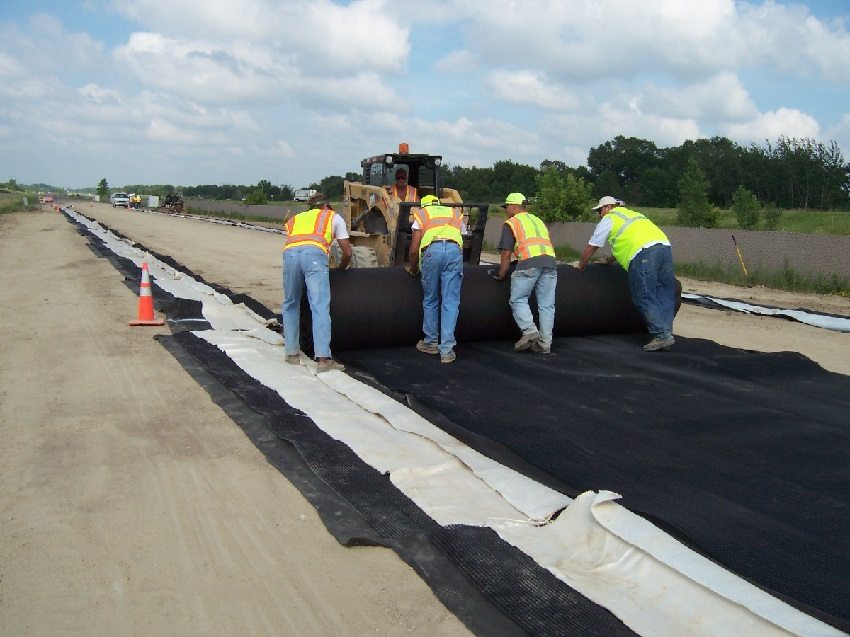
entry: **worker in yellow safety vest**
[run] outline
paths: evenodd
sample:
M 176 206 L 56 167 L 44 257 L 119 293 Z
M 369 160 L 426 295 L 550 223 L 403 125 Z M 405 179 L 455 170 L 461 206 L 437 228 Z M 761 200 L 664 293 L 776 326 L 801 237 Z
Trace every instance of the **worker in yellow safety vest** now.
M 633 303 L 641 315 L 652 338 L 642 349 L 646 351 L 668 350 L 675 342 L 672 331 L 675 311 L 676 287 L 671 245 L 665 233 L 643 214 L 628 209 L 619 201 L 610 196 L 603 196 L 593 210 L 597 210 L 600 220 L 581 256 L 578 269 L 583 271 L 594 253 L 607 242 L 611 245 L 612 256 L 606 261 L 610 264 L 616 261 L 628 272 L 630 292 Z
M 283 249 L 283 276 L 284 298 L 282 307 L 286 360 L 290 364 L 300 364 L 300 310 L 303 290 L 306 286 L 312 319 L 313 346 L 319 373 L 335 369 L 342 370 L 343 366 L 332 358 L 330 348 L 331 335 L 329 261 L 331 243 L 335 238 L 343 254 L 338 269 L 345 270 L 350 262 L 352 251 L 349 235 L 344 219 L 336 213 L 323 195 L 316 195 L 308 201 L 308 209 L 290 218 L 285 225 L 287 236 Z
M 503 281 L 507 276 L 513 259 L 516 264 L 511 276 L 510 306 L 515 321 L 523 333 L 514 346 L 515 351 L 529 350 L 546 354 L 551 352 L 555 314 L 555 301 L 557 281 L 557 265 L 554 249 L 546 226 L 541 219 L 526 210 L 527 201 L 523 193 L 509 193 L 503 205 L 508 218 L 503 225 L 498 247 L 500 252 L 500 266 L 489 271 L 494 280 Z M 529 301 L 531 293 L 535 294 L 538 309 L 539 329 L 535 324 Z
M 412 236 L 409 254 L 408 272 L 415 275 L 420 271 L 423 290 L 423 330 L 425 337 L 415 345 L 419 351 L 429 354 L 439 354 L 441 363 L 451 363 L 457 358 L 454 349 L 456 342 L 454 333 L 459 312 L 461 286 L 463 275 L 463 237 L 464 225 L 460 209 L 441 205 L 439 198 L 433 195 L 426 195 L 421 200 L 419 208 L 413 210 Z

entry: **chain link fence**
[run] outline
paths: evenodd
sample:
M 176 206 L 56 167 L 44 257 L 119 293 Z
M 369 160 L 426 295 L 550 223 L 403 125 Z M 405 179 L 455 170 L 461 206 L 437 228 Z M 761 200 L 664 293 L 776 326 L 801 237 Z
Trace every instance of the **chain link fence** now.
M 661 227 L 673 245 L 674 262 L 677 269 L 687 266 L 695 266 L 703 271 L 718 270 L 742 273 L 746 267 L 747 278 L 756 275 L 763 279 L 787 279 L 830 280 L 845 290 L 850 288 L 850 236 L 766 231 L 691 228 L 687 227 Z M 593 223 L 576 223 L 547 223 L 553 243 L 557 246 L 568 247 L 579 253 L 583 250 L 595 227 Z M 485 231 L 485 241 L 493 250 L 498 243 L 503 218 L 490 218 Z M 596 258 L 610 255 L 610 248 L 606 245 L 597 252 Z

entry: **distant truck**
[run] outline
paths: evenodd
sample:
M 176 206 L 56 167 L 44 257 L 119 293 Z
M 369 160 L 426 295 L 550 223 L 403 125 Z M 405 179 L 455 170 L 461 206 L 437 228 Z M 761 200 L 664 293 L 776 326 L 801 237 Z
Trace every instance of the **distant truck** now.
M 317 194 L 317 190 L 313 189 L 299 189 L 294 192 L 294 200 L 300 202 L 305 202 L 309 200 L 313 195 Z

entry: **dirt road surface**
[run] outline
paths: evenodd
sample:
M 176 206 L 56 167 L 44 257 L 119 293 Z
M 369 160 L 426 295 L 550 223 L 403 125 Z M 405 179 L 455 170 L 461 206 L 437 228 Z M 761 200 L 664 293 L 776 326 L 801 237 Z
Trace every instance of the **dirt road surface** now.
M 313 636 L 338 635 L 469 635 L 462 623 L 442 606 L 426 584 L 389 549 L 343 547 L 329 534 L 309 503 L 266 459 L 152 335 L 162 328 L 129 328 L 126 321 L 136 318 L 138 299 L 106 260 L 96 258 L 62 214 L 46 212 L 0 216 L 0 436 L 0 635 L 84 635 L 90 637 L 130 635 Z M 256 265 L 275 282 L 279 240 L 244 231 L 217 229 L 208 234 L 195 227 L 157 247 L 179 258 L 193 251 L 231 275 L 220 280 L 211 271 L 208 278 L 239 290 L 238 279 Z M 229 234 L 257 240 L 268 252 L 239 245 L 234 253 L 222 239 Z M 266 276 L 245 277 L 253 291 L 273 286 Z M 277 294 L 269 288 L 266 303 Z
M 340 547 L 326 530 L 311 506 L 282 475 L 272 468 L 238 428 L 152 336 L 168 328 L 127 328 L 127 321 L 136 318 L 137 298 L 107 261 L 96 258 L 63 215 L 49 211 L 0 216 L 0 432 L 0 634 L 7 635 L 402 635 L 469 635 L 410 568 L 388 549 Z M 281 235 L 95 205 L 77 209 L 155 251 L 171 256 L 209 281 L 249 295 L 278 312 L 281 298 Z M 723 344 L 755 350 L 800 352 L 832 371 L 850 375 L 850 336 L 783 320 L 684 305 L 675 323 L 676 335 L 711 339 Z M 850 303 L 837 297 L 801 295 L 684 281 L 684 290 L 779 306 L 850 315 Z

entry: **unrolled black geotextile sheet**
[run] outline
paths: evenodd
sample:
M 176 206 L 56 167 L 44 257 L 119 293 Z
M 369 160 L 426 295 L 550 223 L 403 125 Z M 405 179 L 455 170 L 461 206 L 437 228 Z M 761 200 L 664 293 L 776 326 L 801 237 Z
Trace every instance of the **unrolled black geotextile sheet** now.
M 472 446 L 567 493 L 606 489 L 622 494 L 622 504 L 648 518 L 706 556 L 800 608 L 847 631 L 850 622 L 850 377 L 827 372 L 801 355 L 790 353 L 758 353 L 725 347 L 706 340 L 680 338 L 670 352 L 648 353 L 641 350 L 646 334 L 555 338 L 552 356 L 514 351 L 510 341 L 459 344 L 456 363 L 445 365 L 412 347 L 339 351 L 334 354 L 348 364 L 348 372 L 376 384 Z

